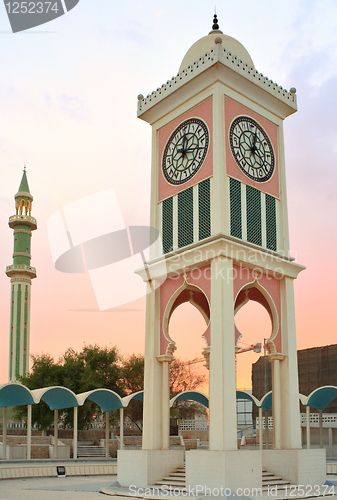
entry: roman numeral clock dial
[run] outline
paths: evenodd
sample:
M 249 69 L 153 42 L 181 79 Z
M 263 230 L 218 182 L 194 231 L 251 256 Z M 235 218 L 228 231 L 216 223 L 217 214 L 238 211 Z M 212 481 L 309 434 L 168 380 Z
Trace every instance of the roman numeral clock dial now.
M 240 116 L 233 120 L 229 132 L 229 142 L 233 156 L 240 170 L 249 178 L 257 182 L 266 182 L 272 177 L 275 166 L 275 158 L 272 144 L 266 132 L 259 123 L 250 117 Z
M 165 147 L 162 159 L 162 168 L 163 174 L 168 183 L 175 185 L 183 184 L 191 179 L 200 169 L 205 159 L 208 150 L 209 142 L 209 134 L 207 126 L 201 119 L 191 118 L 181 123 L 173 132 L 169 138 Z

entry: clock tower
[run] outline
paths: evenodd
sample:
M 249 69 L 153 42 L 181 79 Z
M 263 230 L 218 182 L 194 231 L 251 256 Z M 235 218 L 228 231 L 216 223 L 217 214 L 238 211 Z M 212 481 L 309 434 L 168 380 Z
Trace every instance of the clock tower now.
M 304 267 L 294 262 L 289 249 L 283 130 L 283 120 L 297 110 L 296 91 L 293 87 L 289 92 L 257 71 L 247 50 L 236 40 L 221 33 L 215 15 L 212 31 L 193 45 L 185 55 L 177 75 L 146 97 L 138 96 L 138 117 L 148 122 L 152 129 L 151 225 L 161 231 L 162 243 L 151 247 L 150 261 L 139 274 L 148 285 L 146 323 L 143 444 L 141 452 L 119 451 L 118 479 L 121 484 L 143 486 L 154 483 L 183 464 L 183 452 L 169 448 L 169 363 L 173 360 L 176 344 L 169 331 L 170 318 L 178 305 L 188 301 L 200 311 L 206 321 L 204 356 L 209 370 L 209 451 L 189 450 L 185 456 L 187 486 L 228 487 L 261 487 L 264 467 L 288 479 L 294 484 L 324 484 L 325 459 L 323 450 L 301 450 L 301 443 L 293 282 Z M 237 450 L 235 350 L 240 335 L 235 325 L 235 313 L 250 300 L 257 301 L 268 311 L 272 324 L 272 332 L 266 344 L 273 375 L 274 450 Z

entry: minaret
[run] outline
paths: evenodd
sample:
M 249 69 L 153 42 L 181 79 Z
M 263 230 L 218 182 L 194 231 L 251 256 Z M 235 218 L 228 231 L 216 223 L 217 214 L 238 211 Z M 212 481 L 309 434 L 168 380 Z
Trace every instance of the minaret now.
M 18 376 L 27 376 L 29 365 L 30 325 L 30 313 L 31 279 L 36 278 L 36 269 L 30 265 L 31 256 L 30 252 L 32 231 L 37 229 L 37 224 L 36 219 L 31 216 L 33 196 L 30 194 L 27 177 L 25 168 L 23 174 L 18 192 L 15 197 L 16 214 L 9 218 L 9 225 L 14 231 L 14 241 L 13 264 L 6 267 L 6 275 L 11 278 L 11 296 L 10 329 L 9 368 L 9 381 L 13 382 L 17 380 Z

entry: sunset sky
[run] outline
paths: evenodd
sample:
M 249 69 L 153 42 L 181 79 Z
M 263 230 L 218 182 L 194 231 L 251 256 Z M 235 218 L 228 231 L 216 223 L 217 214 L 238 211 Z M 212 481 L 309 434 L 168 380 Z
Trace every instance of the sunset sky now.
M 141 298 L 126 305 L 100 312 L 88 274 L 64 274 L 54 268 L 47 235 L 47 221 L 54 213 L 70 203 L 111 188 L 115 190 L 126 225 L 149 224 L 151 126 L 136 117 L 137 94 L 150 94 L 177 73 L 183 57 L 192 44 L 211 30 L 214 7 L 214 0 L 154 1 L 81 0 L 73 10 L 52 22 L 25 32 L 12 34 L 4 5 L 0 4 L 0 37 L 2 68 L 0 75 L 0 325 L 1 339 L 0 362 L 0 384 L 8 381 L 8 356 L 10 281 L 5 274 L 5 267 L 12 263 L 13 236 L 7 219 L 15 213 L 13 198 L 18 189 L 25 162 L 31 192 L 34 198 L 32 215 L 37 218 L 38 230 L 33 233 L 31 264 L 36 267 L 38 276 L 32 286 L 31 333 L 31 354 L 51 353 L 56 359 L 69 347 L 79 350 L 86 344 L 115 345 L 123 355 L 144 352 L 145 299 Z M 285 145 L 291 250 L 297 261 L 307 267 L 295 283 L 298 349 L 337 343 L 337 310 L 335 302 L 337 267 L 335 262 L 337 251 L 337 99 L 337 3 L 332 0 L 285 0 L 281 2 L 266 0 L 232 0 L 216 4 L 221 31 L 241 41 L 249 52 L 258 70 L 285 88 L 297 87 L 298 112 L 285 120 Z M 171 334 L 178 344 L 178 355 L 189 360 L 199 355 L 202 347 L 203 320 L 195 310 L 185 304 L 172 317 Z M 260 342 L 269 335 L 270 323 L 265 311 L 253 304 L 237 320 L 245 343 Z M 259 354 L 241 354 L 238 363 L 238 387 L 250 387 L 251 362 L 255 362 Z

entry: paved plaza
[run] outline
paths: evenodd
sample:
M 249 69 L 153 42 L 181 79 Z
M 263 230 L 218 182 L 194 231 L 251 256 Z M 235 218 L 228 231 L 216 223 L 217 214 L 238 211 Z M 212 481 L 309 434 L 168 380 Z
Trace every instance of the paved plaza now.
M 110 497 L 102 494 L 101 490 L 108 490 L 116 485 L 117 477 L 116 475 L 109 476 L 60 477 L 52 478 L 12 479 L 0 481 L 0 500 L 18 500 L 22 499 L 27 500 L 96 500 Z M 337 475 L 330 475 L 327 479 L 337 485 Z M 336 499 L 337 496 L 329 496 L 328 499 Z M 287 498 L 284 496 L 277 496 L 276 498 Z M 326 497 L 315 497 L 321 499 Z M 263 498 L 268 498 L 264 494 Z M 248 497 L 239 497 L 242 499 Z M 291 498 L 299 498 L 295 496 Z
M 103 488 L 108 488 L 117 480 L 117 476 L 87 476 L 83 477 L 64 477 L 48 478 L 4 480 L 0 481 L 0 500 L 17 500 L 21 499 L 30 500 L 52 500 L 56 499 L 69 500 L 101 500 L 105 497 L 99 492 Z

